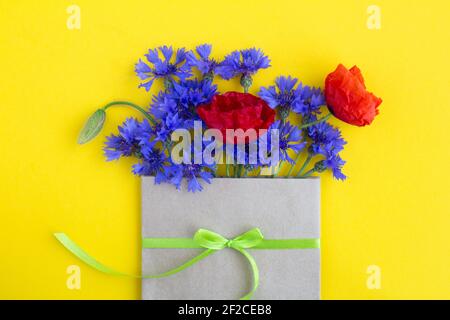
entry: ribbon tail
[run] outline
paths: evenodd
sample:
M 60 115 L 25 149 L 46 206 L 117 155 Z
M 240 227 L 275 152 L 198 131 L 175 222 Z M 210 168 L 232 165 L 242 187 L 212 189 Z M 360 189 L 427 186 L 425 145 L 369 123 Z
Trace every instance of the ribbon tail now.
M 79 246 L 69 238 L 66 234 L 62 233 L 55 233 L 54 235 L 59 242 L 69 251 L 79 259 L 85 263 L 89 266 L 101 272 L 109 275 L 130 277 L 140 279 L 163 278 L 177 273 L 189 267 L 217 251 L 210 249 L 205 250 L 198 255 L 179 266 L 175 268 L 160 274 L 154 275 L 135 275 L 119 272 L 112 269 L 106 266 L 100 262 L 96 260 L 87 253 Z
M 240 300 L 250 300 L 257 289 L 259 285 L 259 270 L 257 266 L 256 262 L 252 256 L 245 250 L 240 248 L 233 248 L 236 250 L 246 257 L 251 267 L 253 276 L 253 282 L 251 291 L 247 293 L 247 294 L 240 298 Z

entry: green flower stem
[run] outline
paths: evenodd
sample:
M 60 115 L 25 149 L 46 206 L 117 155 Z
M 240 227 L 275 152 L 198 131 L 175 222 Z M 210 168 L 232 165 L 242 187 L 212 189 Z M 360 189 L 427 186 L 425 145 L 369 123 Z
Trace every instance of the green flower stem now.
M 103 109 L 104 110 L 106 111 L 109 108 L 113 106 L 120 105 L 125 105 L 131 107 L 140 112 L 149 120 L 152 125 L 156 125 L 156 124 L 155 120 L 151 117 L 149 113 L 139 106 L 133 103 L 126 101 L 113 101 L 104 106 Z
M 305 178 L 309 177 L 316 171 L 315 168 L 312 168 L 312 169 L 308 171 L 304 174 L 299 177 L 301 178 Z
M 273 172 L 272 177 L 273 178 L 278 176 L 282 166 L 283 166 L 284 162 L 280 162 L 277 166 L 278 167 L 274 168 Z
M 299 177 L 300 177 L 303 172 L 308 165 L 312 159 L 312 157 L 313 157 L 311 153 L 308 153 L 308 155 L 306 159 L 296 176 Z
M 299 152 L 295 160 L 294 159 L 294 163 L 292 163 L 290 168 L 286 175 L 286 177 L 289 177 L 291 174 L 297 163 L 300 158 L 302 153 L 300 152 Z
M 229 177 L 230 177 L 230 164 L 227 163 L 226 166 L 226 176 Z
M 329 119 L 332 115 L 333 114 L 329 113 L 327 115 L 315 121 L 301 125 L 302 126 L 299 126 L 300 129 L 304 129 L 309 127 L 320 123 L 325 121 Z
M 244 168 L 244 165 L 243 164 L 239 164 L 237 167 L 237 177 L 242 177 L 242 173 Z
M 320 123 L 328 120 L 332 115 L 333 114 L 329 113 L 328 114 L 321 118 L 315 121 L 304 124 L 300 126 L 299 125 L 299 129 L 305 129 L 309 127 Z M 308 156 L 297 174 L 296 177 L 300 177 L 302 173 L 307 166 L 310 162 L 312 158 L 312 155 L 308 153 Z M 301 153 L 299 153 L 290 168 L 285 177 L 289 177 L 292 173 L 294 169 L 296 164 L 300 158 L 301 157 Z M 278 168 L 277 173 L 278 175 L 278 172 L 280 168 Z M 310 173 L 308 174 L 312 174 L 314 171 Z
M 244 168 L 244 165 L 240 164 L 235 164 L 237 165 L 233 165 L 234 172 L 233 173 L 234 178 L 237 178 L 242 177 L 242 173 Z

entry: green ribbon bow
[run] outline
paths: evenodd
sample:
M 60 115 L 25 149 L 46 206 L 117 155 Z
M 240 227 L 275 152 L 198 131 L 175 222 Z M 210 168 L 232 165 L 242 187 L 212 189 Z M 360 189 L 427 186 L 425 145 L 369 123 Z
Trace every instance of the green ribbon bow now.
M 94 259 L 69 238 L 65 233 L 55 233 L 54 235 L 61 244 L 73 254 L 88 265 L 101 272 L 109 275 L 122 276 L 145 279 L 163 278 L 179 272 L 191 266 L 210 255 L 225 248 L 231 248 L 241 253 L 248 261 L 251 267 L 253 275 L 253 285 L 251 291 L 242 297 L 241 300 L 246 300 L 250 299 L 259 286 L 259 272 L 255 259 L 244 249 L 311 249 L 320 247 L 320 240 L 315 238 L 311 239 L 289 239 L 277 240 L 265 239 L 258 228 L 254 228 L 230 240 L 214 232 L 204 229 L 199 229 L 192 238 L 145 238 L 142 242 L 143 248 L 186 248 L 197 249 L 201 248 L 206 249 L 198 255 L 179 266 L 166 272 L 155 275 L 132 275 L 116 271 L 106 266 Z
M 253 275 L 253 286 L 251 291 L 241 298 L 241 300 L 246 300 L 250 299 L 259 286 L 259 271 L 256 263 L 253 257 L 246 251 L 244 249 L 252 248 L 259 244 L 263 240 L 263 236 L 258 228 L 254 228 L 231 240 L 229 240 L 214 232 L 204 229 L 199 229 L 194 236 L 194 241 L 203 247 L 209 250 L 215 250 L 213 251 L 221 250 L 228 247 L 236 250 L 246 257 L 251 267 Z

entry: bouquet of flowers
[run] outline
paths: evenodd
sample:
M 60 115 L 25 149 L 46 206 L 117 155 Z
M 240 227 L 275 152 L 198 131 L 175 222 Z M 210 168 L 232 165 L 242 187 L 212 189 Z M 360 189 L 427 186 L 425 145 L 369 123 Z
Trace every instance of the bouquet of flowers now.
M 362 126 L 370 124 L 378 113 L 378 107 L 382 100 L 366 90 L 362 74 L 356 66 L 348 69 L 341 64 L 325 78 L 324 89 L 307 86 L 291 76 L 278 76 L 274 84 L 253 90 L 252 83 L 257 72 L 270 66 L 270 59 L 259 49 L 252 48 L 232 52 L 219 61 L 211 57 L 212 45 L 204 44 L 191 51 L 164 46 L 151 50 L 136 65 L 135 71 L 141 80 L 140 86 L 149 92 L 156 81 L 161 81 L 162 89 L 152 96 L 149 109 L 127 101 L 114 101 L 97 110 L 88 120 L 80 134 L 78 142 L 84 144 L 97 136 L 103 127 L 108 109 L 118 105 L 130 106 L 144 115 L 143 119 L 128 118 L 118 129 L 118 133 L 107 137 L 104 149 L 108 162 L 124 157 L 136 157 L 132 172 L 142 177 L 142 275 L 132 275 L 116 271 L 90 256 L 64 233 L 54 234 L 60 243 L 89 266 L 103 273 L 142 279 L 142 298 L 147 299 L 228 299 L 233 297 L 265 299 L 320 299 L 320 181 L 316 179 L 291 180 L 285 179 L 229 179 L 225 178 L 258 177 L 306 178 L 330 170 L 336 179 L 343 180 L 347 177 L 342 171 L 345 162 L 340 155 L 346 143 L 339 129 L 327 121 L 333 116 L 351 125 Z M 167 189 L 154 184 L 169 183 L 180 189 L 184 184 L 190 192 L 201 191 L 205 182 L 210 184 L 215 177 L 223 177 L 207 190 L 192 198 L 184 194 L 166 193 Z M 238 80 L 243 92 L 218 92 L 217 77 L 230 81 Z M 242 279 L 247 270 L 240 270 L 242 257 L 248 261 L 252 277 L 252 286 Z M 217 252 L 214 262 L 196 263 Z M 184 256 L 190 259 L 173 268 L 174 261 L 181 261 Z M 203 250 L 193 256 L 189 249 Z M 189 275 L 170 277 L 182 271 Z M 225 248 L 236 251 L 240 255 L 232 254 Z M 173 249 L 183 249 L 174 253 Z
M 187 181 L 187 190 L 193 192 L 202 190 L 201 180 L 209 184 L 215 176 L 229 177 L 261 176 L 261 170 L 269 170 L 271 177 L 295 177 L 304 178 L 330 170 L 336 179 L 343 180 L 347 177 L 342 171 L 345 161 L 339 156 L 346 143 L 339 129 L 326 122 L 332 115 L 347 123 L 358 126 L 369 125 L 378 113 L 378 107 L 382 100 L 366 90 L 362 74 L 356 65 L 349 70 L 341 64 L 326 77 L 324 89 L 307 86 L 291 76 L 278 76 L 272 85 L 253 90 L 252 86 L 253 78 L 259 70 L 270 67 L 270 59 L 259 49 L 252 48 L 232 52 L 219 61 L 211 57 L 212 45 L 204 44 L 191 51 L 181 48 L 174 51 L 172 47 L 164 46 L 151 50 L 136 63 L 135 71 L 141 82 L 139 86 L 149 92 L 155 81 L 162 81 L 165 88 L 153 95 L 150 106 L 146 109 L 127 101 L 114 101 L 97 110 L 88 120 L 80 134 L 78 142 L 82 144 L 92 140 L 101 130 L 106 118 L 106 110 L 115 105 L 125 105 L 135 109 L 143 114 L 143 120 L 128 118 L 118 129 L 118 133 L 107 137 L 104 149 L 107 161 L 133 156 L 137 161 L 132 170 L 135 175 L 155 177 L 155 183 L 167 182 L 181 188 L 183 181 Z M 221 92 L 214 82 L 216 77 L 231 81 L 238 80 L 244 92 Z M 300 169 L 296 169 L 296 164 L 303 159 Z M 284 166 L 286 173 L 280 174 L 280 168 Z

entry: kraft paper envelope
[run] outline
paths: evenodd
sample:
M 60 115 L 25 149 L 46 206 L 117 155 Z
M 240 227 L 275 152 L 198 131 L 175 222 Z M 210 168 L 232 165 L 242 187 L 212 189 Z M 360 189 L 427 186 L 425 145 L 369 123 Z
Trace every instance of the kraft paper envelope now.
M 143 177 L 142 182 L 142 238 L 191 238 L 200 227 L 219 233 L 229 240 L 254 227 L 259 227 L 266 239 L 313 238 L 320 238 L 320 180 L 316 178 L 309 179 L 231 178 L 215 178 L 211 185 L 205 185 L 203 192 L 189 193 L 185 190 L 178 191 L 170 184 L 155 185 L 153 177 Z M 252 282 L 251 268 L 244 256 L 232 249 L 225 249 L 207 257 L 189 268 L 166 278 L 142 280 L 142 299 L 180 300 L 185 299 L 238 299 L 251 290 Z M 259 268 L 260 284 L 252 299 L 320 299 L 320 249 L 263 250 L 247 249 L 255 259 Z M 142 274 L 161 273 L 178 266 L 201 252 L 201 249 L 142 249 Z

